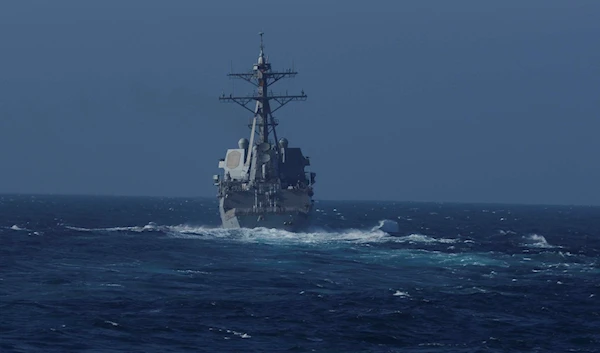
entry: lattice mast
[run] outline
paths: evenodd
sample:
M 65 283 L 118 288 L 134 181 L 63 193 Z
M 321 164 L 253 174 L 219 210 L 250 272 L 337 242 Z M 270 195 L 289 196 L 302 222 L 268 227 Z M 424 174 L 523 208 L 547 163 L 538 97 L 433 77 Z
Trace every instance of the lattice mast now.
M 280 95 L 282 94 L 274 95 L 269 89 L 271 85 L 283 78 L 292 78 L 298 73 L 292 69 L 284 71 L 271 71 L 271 66 L 264 52 L 263 32 L 259 32 L 260 38 L 260 51 L 257 63 L 254 63 L 252 72 L 240 73 L 231 73 L 227 75 L 231 78 L 238 79 L 243 79 L 256 87 L 256 91 L 251 95 L 243 96 L 223 95 L 218 99 L 223 102 L 230 102 L 236 103 L 249 111 L 253 113 L 253 122 L 250 126 L 257 136 L 256 145 L 262 145 L 269 142 L 269 137 L 272 132 L 276 144 L 278 140 L 276 130 L 278 122 L 273 116 L 274 111 L 275 112 L 291 101 L 304 101 L 308 98 L 302 89 L 301 95 Z M 274 101 L 279 105 L 272 110 L 270 102 Z M 253 101 L 256 102 L 254 110 L 247 106 Z M 251 146 L 253 144 L 254 136 L 251 136 Z M 279 149 L 275 148 L 277 156 L 279 156 Z

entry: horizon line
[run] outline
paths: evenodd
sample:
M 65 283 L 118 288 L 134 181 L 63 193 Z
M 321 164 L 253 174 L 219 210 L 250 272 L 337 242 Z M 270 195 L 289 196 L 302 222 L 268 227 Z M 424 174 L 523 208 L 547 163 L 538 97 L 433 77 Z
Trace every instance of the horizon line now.
M 521 206 L 549 206 L 554 207 L 558 206 L 563 207 L 600 207 L 600 204 L 570 204 L 566 203 L 562 204 L 558 203 L 516 202 L 475 201 L 456 201 L 406 200 L 374 199 L 314 199 L 315 202 L 373 202 L 396 203 L 412 203 L 435 204 L 492 205 Z M 49 196 L 66 197 L 70 196 L 79 197 L 95 197 L 134 198 L 156 198 L 179 199 L 213 199 L 217 200 L 217 196 L 205 196 L 199 195 L 179 196 L 128 194 L 115 194 L 93 193 L 47 193 L 25 192 L 4 192 L 0 191 L 0 196 Z

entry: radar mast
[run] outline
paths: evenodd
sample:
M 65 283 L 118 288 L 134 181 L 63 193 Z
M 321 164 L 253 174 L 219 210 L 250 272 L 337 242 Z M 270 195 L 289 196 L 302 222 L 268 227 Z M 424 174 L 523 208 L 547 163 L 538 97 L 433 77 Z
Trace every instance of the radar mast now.
M 292 69 L 288 69 L 284 71 L 272 71 L 270 62 L 264 52 L 263 32 L 259 32 L 260 40 L 260 49 L 259 56 L 251 71 L 242 73 L 229 73 L 228 76 L 233 79 L 241 79 L 248 82 L 256 87 L 256 91 L 252 94 L 244 96 L 222 95 L 219 99 L 221 102 L 236 103 L 249 111 L 253 113 L 252 123 L 249 125 L 254 133 L 251 133 L 250 142 L 250 149 L 255 145 L 268 146 L 270 134 L 272 134 L 276 145 L 278 140 L 276 130 L 279 121 L 273 117 L 273 113 L 292 101 L 304 101 L 308 98 L 302 89 L 301 95 L 275 94 L 268 88 L 282 78 L 291 78 L 297 75 L 297 72 Z M 249 107 L 252 101 L 256 101 L 254 110 Z M 278 158 L 280 153 L 278 148 L 273 148 Z M 277 106 L 273 108 L 270 106 L 272 101 L 276 102 Z M 277 171 L 277 165 L 270 165 Z M 254 142 L 254 135 L 257 135 L 257 140 Z M 275 157 L 274 162 L 280 159 Z

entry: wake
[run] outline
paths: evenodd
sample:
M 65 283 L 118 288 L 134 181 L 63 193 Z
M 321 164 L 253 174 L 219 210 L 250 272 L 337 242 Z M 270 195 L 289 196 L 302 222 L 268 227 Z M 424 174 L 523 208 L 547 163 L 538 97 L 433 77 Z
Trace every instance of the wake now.
M 199 239 L 203 240 L 218 239 L 254 243 L 278 243 L 311 244 L 354 243 L 362 244 L 369 243 L 399 243 L 422 244 L 448 244 L 458 242 L 460 239 L 442 238 L 421 234 L 410 234 L 402 236 L 392 236 L 376 227 L 369 230 L 359 229 L 346 229 L 333 231 L 316 228 L 311 229 L 305 232 L 291 232 L 283 230 L 267 228 L 242 229 L 226 229 L 218 227 L 198 226 L 186 224 L 176 225 L 161 225 L 151 222 L 143 226 L 128 226 L 97 228 L 86 228 L 70 226 L 64 226 L 68 229 L 80 232 L 105 233 L 162 233 L 174 238 Z
M 261 228 L 247 229 L 227 229 L 216 227 L 189 224 L 169 225 L 161 225 L 151 222 L 142 226 L 125 226 L 98 228 L 85 228 L 70 226 L 64 227 L 73 231 L 102 235 L 137 234 L 141 236 L 158 236 L 173 239 L 187 239 L 191 241 L 213 241 L 243 244 L 263 244 L 277 246 L 322 246 L 330 248 L 359 246 L 369 250 L 356 255 L 353 251 L 352 255 L 365 262 L 374 261 L 400 261 L 406 266 L 440 267 L 452 270 L 461 267 L 468 267 L 482 269 L 494 269 L 492 277 L 513 267 L 517 267 L 524 271 L 535 275 L 567 269 L 580 272 L 597 272 L 596 259 L 556 251 L 560 246 L 549 244 L 544 237 L 538 234 L 532 234 L 522 237 L 523 243 L 509 251 L 479 251 L 472 248 L 473 243 L 480 243 L 468 238 L 447 238 L 415 233 L 398 236 L 393 236 L 375 227 L 371 229 L 354 229 L 328 230 L 316 228 L 296 233 L 278 229 Z M 540 248 L 541 253 L 524 252 L 524 249 Z

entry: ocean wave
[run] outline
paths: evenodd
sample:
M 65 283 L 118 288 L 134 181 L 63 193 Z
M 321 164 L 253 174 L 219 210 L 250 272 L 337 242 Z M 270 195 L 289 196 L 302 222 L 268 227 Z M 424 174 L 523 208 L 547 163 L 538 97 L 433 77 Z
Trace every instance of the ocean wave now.
M 543 248 L 547 249 L 554 248 L 560 248 L 559 246 L 555 246 L 550 244 L 543 235 L 535 234 L 531 234 L 529 235 L 524 237 L 525 244 L 521 244 L 526 247 L 537 248 Z
M 116 227 L 94 228 L 87 228 L 71 226 L 65 226 L 65 228 L 76 231 L 85 232 L 135 232 L 139 233 L 144 232 L 160 232 L 168 230 L 169 226 L 160 226 L 153 222 L 151 222 L 146 225 L 142 226 L 126 226 Z
M 328 231 L 317 229 L 307 232 L 300 232 L 296 233 L 278 229 L 264 228 L 244 229 L 246 228 L 236 229 L 210 228 L 201 226 L 197 227 L 187 225 L 180 225 L 167 227 L 170 231 L 170 235 L 175 237 L 194 238 L 227 238 L 250 242 L 265 241 L 274 241 L 312 244 L 317 243 L 398 243 L 425 244 L 442 244 L 455 243 L 459 239 L 438 238 L 421 234 L 411 234 L 407 236 L 400 237 L 392 236 L 378 229 L 367 230 L 351 229 L 336 231 Z
M 393 295 L 393 296 L 404 297 L 402 298 L 410 297 L 410 294 L 407 292 L 403 292 L 399 290 L 398 291 L 397 289 Z
M 566 259 L 571 253 L 556 252 L 556 248 L 562 248 L 551 244 L 541 235 L 535 233 L 524 237 L 522 246 L 547 250 L 539 253 L 513 254 L 502 252 L 456 251 L 448 252 L 439 246 L 474 242 L 468 239 L 438 237 L 416 233 L 403 236 L 392 236 L 377 229 L 368 230 L 354 229 L 338 230 L 334 231 L 315 228 L 309 231 L 296 233 L 278 229 L 266 228 L 242 229 L 226 229 L 219 227 L 201 226 L 189 224 L 169 225 L 161 225 L 151 222 L 143 226 L 136 226 L 96 228 L 82 228 L 65 226 L 69 229 L 86 232 L 112 233 L 125 233 L 130 232 L 142 234 L 157 232 L 170 238 L 213 241 L 222 241 L 238 243 L 256 243 L 287 246 L 304 245 L 313 246 L 334 246 L 359 245 L 367 248 L 371 246 L 383 246 L 364 253 L 359 257 L 364 261 L 381 261 L 388 258 L 395 258 L 407 263 L 413 263 L 427 267 L 442 267 L 452 269 L 459 267 L 498 268 L 508 268 L 512 265 L 526 266 L 551 272 L 566 266 L 575 265 L 571 270 L 579 272 L 593 272 L 598 270 L 590 267 L 590 259 Z M 185 275 L 196 274 L 211 274 L 207 272 L 180 268 L 177 272 Z M 406 244 L 406 247 L 389 246 L 395 244 Z
M 442 243 L 446 244 L 451 243 L 456 243 L 459 239 L 443 238 L 437 238 L 425 235 L 419 234 L 413 234 L 406 236 L 397 238 L 397 241 L 401 242 L 418 243 Z
M 17 231 L 31 231 L 28 229 L 19 227 L 19 226 L 15 224 L 16 225 L 14 225 L 10 227 L 6 227 L 6 229 Z
M 218 227 L 200 226 L 187 224 L 173 225 L 157 225 L 154 221 L 142 226 L 126 226 L 95 228 L 87 228 L 72 226 L 64 226 L 68 229 L 81 232 L 94 232 L 98 233 L 125 232 L 143 233 L 148 232 L 161 232 L 176 238 L 217 239 L 225 239 L 249 242 L 284 242 L 313 244 L 324 243 L 392 243 L 425 244 L 447 244 L 456 243 L 459 239 L 445 238 L 438 238 L 431 236 L 417 233 L 404 236 L 392 236 L 376 227 L 370 230 L 350 229 L 332 231 L 315 228 L 305 232 L 292 232 L 280 229 L 266 228 L 253 228 L 227 229 Z
M 365 243 L 389 241 L 391 237 L 385 233 L 380 231 L 366 231 L 354 229 L 350 229 L 341 231 L 326 231 L 318 229 L 306 232 L 292 232 L 278 229 L 266 228 L 260 228 L 248 229 L 246 228 L 236 229 L 213 228 L 202 226 L 179 225 L 168 227 L 170 236 L 180 238 L 213 239 L 227 239 L 248 242 L 262 242 L 301 243 L 310 244 L 343 242 L 360 243 Z

